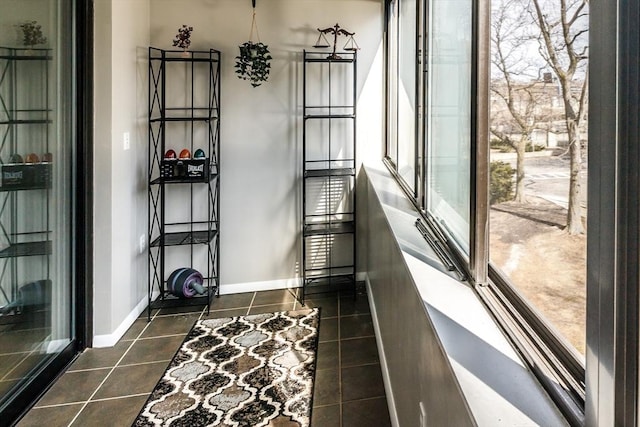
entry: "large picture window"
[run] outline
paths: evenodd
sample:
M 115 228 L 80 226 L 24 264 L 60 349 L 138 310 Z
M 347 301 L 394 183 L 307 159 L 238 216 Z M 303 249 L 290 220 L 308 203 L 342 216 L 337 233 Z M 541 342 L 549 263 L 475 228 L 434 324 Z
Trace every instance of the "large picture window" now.
M 589 55 L 589 3 L 581 0 L 566 4 L 558 0 L 492 0 L 491 5 L 479 5 L 470 0 L 394 0 L 388 2 L 388 116 L 387 163 L 433 229 L 435 238 L 445 237 L 453 259 L 458 260 L 482 298 L 491 298 L 504 306 L 496 316 L 522 351 L 541 361 L 532 368 L 556 399 L 569 419 L 578 420 L 584 412 L 586 315 L 587 135 L 587 67 Z
M 491 113 L 490 117 L 491 147 L 490 253 L 492 264 L 550 324 L 571 350 L 578 351 L 581 361 L 585 352 L 586 291 L 587 133 L 587 113 L 588 5 L 586 1 L 576 1 L 563 8 L 555 1 L 533 0 L 525 4 L 509 0 L 492 0 L 493 11 L 491 19 Z

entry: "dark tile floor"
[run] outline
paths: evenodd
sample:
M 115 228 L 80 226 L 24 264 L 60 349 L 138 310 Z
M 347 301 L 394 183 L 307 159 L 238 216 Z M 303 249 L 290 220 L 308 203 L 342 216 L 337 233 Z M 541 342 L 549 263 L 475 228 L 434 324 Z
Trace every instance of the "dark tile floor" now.
M 20 422 L 17 426 L 130 426 L 187 333 L 198 318 L 207 316 L 200 306 L 155 310 L 151 322 L 147 322 L 146 311 L 113 348 L 88 349 L 80 356 Z M 318 356 L 313 405 L 312 427 L 331 427 L 390 426 L 389 416 L 370 311 L 366 294 L 360 291 L 358 295 L 318 294 L 306 299 L 306 306 L 321 307 Z M 290 290 L 225 295 L 213 301 L 209 317 L 222 317 L 302 308 Z

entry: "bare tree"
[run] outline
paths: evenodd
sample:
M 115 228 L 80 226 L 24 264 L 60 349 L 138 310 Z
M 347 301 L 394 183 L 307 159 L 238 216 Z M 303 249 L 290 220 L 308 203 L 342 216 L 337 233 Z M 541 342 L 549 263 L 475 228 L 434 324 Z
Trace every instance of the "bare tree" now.
M 501 105 L 495 106 L 491 116 L 490 131 L 495 138 L 513 148 L 516 153 L 516 185 L 514 198 L 517 202 L 526 203 L 524 180 L 525 176 L 524 159 L 527 145 L 533 146 L 531 136 L 541 118 L 537 112 L 541 103 L 548 101 L 544 81 L 540 80 L 541 64 L 538 58 L 532 58 L 527 47 L 532 41 L 530 34 L 525 30 L 530 22 L 530 16 L 522 7 L 521 1 L 515 0 L 505 0 L 501 2 L 494 2 L 491 24 L 492 62 L 492 80 L 490 89 Z
M 588 56 L 588 0 L 530 0 L 531 14 L 539 30 L 538 37 L 541 55 L 557 77 L 561 92 L 565 113 L 564 117 L 568 136 L 570 159 L 570 181 L 567 226 L 567 230 L 571 235 L 584 233 L 580 202 L 581 190 L 579 176 L 582 164 L 580 126 L 586 115 L 587 84 L 586 67 Z M 578 73 L 582 73 L 581 78 L 576 78 Z

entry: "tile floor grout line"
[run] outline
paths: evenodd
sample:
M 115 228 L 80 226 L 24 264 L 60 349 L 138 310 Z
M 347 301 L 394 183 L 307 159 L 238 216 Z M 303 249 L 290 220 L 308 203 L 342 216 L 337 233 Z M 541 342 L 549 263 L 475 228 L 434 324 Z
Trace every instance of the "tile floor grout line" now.
M 364 363 L 353 365 L 348 365 L 344 366 L 343 364 L 342 368 L 347 369 L 362 367 L 380 365 L 380 363 L 378 362 L 370 362 L 368 363 Z
M 371 313 L 355 313 L 351 314 L 347 314 L 341 316 L 343 317 L 352 317 L 367 316 L 371 317 Z
M 0 381 L 10 381 L 13 379 L 7 377 L 19 367 L 27 360 L 27 358 L 34 354 L 36 352 L 35 348 L 27 353 L 23 353 L 27 355 L 25 356 L 14 366 L 4 374 Z
M 150 325 L 152 321 L 156 319 L 160 310 L 158 310 L 148 322 L 142 330 L 132 342 L 125 351 L 108 373 L 85 402 L 69 423 L 68 426 L 71 426 L 76 420 L 80 414 L 87 406 L 91 399 L 96 395 L 99 390 L 105 383 L 110 376 L 119 365 L 120 363 L 126 356 L 130 350 L 140 338 Z
M 127 395 L 114 396 L 112 397 L 94 399 L 89 402 L 90 403 L 109 401 L 110 401 L 127 398 L 144 396 L 148 396 L 150 395 L 152 391 L 151 392 L 145 393 L 139 393 Z
M 347 400 L 342 403 L 346 403 L 361 402 L 365 401 L 374 400 L 383 398 L 386 399 L 386 395 L 382 395 L 356 399 Z
M 173 359 L 167 359 L 163 360 L 158 360 L 143 362 L 137 363 L 133 363 L 121 364 L 117 366 L 118 368 L 127 367 L 139 366 L 144 365 L 148 365 L 158 363 L 167 363 L 171 361 Z
M 188 331 L 184 333 L 180 333 L 163 335 L 154 336 L 142 337 L 135 339 L 134 342 L 137 341 L 142 341 L 160 338 L 169 338 L 181 336 L 185 336 L 188 332 Z
M 157 317 L 160 318 L 172 317 L 181 316 L 194 315 L 198 313 L 198 311 L 192 311 L 190 312 L 173 313 L 163 314 L 158 314 Z M 210 309 L 210 313 L 214 313 L 233 310 L 238 310 L 248 308 L 251 306 L 240 306 L 238 307 L 234 307 L 214 309 Z M 273 304 L 265 304 L 261 305 L 257 305 L 256 307 L 267 305 L 275 305 Z M 206 305 L 202 310 L 203 313 L 206 309 Z
M 66 373 L 76 373 L 89 372 L 110 369 L 116 366 L 108 366 L 92 368 L 76 369 L 70 369 L 64 372 Z M 153 364 L 153 363 L 170 362 L 172 359 L 167 359 L 165 360 L 150 361 L 146 362 L 134 363 L 121 364 L 116 367 L 128 367 L 135 366 Z
M 75 373 L 90 372 L 110 369 L 114 366 L 105 366 L 103 367 L 90 368 L 74 369 L 69 369 L 64 373 Z
M 33 351 L 33 350 L 26 351 L 25 349 L 25 351 L 21 351 L 5 353 L 0 353 L 0 356 L 24 355 L 28 355 L 34 352 Z
M 288 304 L 294 304 L 294 302 L 281 302 L 279 303 L 274 303 L 260 304 L 252 305 L 251 308 L 258 308 L 262 307 L 273 306 L 277 305 L 280 306 Z M 245 308 L 243 307 L 242 307 L 240 308 Z
M 194 316 L 194 317 L 200 313 L 199 311 L 190 311 L 192 312 L 174 313 L 164 314 L 160 314 L 156 317 L 159 318 L 163 318 L 178 317 L 180 316 L 185 317 L 190 316 Z
M 367 339 L 371 338 L 375 338 L 375 335 L 361 335 L 363 336 L 358 336 L 341 338 L 342 341 L 352 341 L 354 340 L 367 338 Z
M 247 309 L 246 315 L 249 315 L 251 309 L 255 300 L 257 292 L 254 292 L 250 303 L 248 308 Z
M 369 363 L 365 363 L 354 365 L 349 365 L 343 366 L 340 362 L 340 367 L 346 369 L 358 367 L 371 366 L 379 365 L 381 363 L 377 362 L 371 362 Z M 318 371 L 326 371 L 336 369 L 335 367 L 328 367 L 330 368 L 315 369 Z
M 41 405 L 34 405 L 32 409 L 42 409 L 55 408 L 69 406 L 77 405 L 82 404 L 87 402 L 83 400 L 79 401 L 69 402 L 57 404 Z

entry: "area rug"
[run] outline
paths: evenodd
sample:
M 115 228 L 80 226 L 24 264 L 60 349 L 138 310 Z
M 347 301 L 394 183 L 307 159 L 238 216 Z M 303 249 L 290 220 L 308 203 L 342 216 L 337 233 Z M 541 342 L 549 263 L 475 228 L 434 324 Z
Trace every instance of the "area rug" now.
M 310 420 L 317 345 L 319 315 L 318 309 L 304 310 L 201 320 L 196 322 L 134 422 L 133 426 L 292 426 L 309 426 Z

